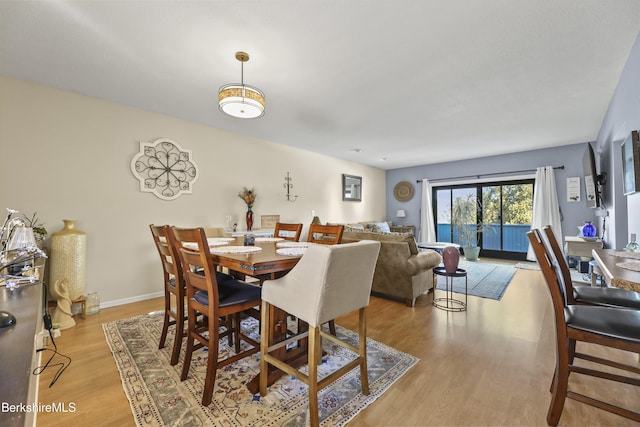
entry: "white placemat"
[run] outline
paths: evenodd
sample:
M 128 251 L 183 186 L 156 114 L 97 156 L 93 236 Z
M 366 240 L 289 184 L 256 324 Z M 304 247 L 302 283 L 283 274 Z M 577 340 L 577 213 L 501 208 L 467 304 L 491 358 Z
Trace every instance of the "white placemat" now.
M 636 252 L 624 251 L 615 251 L 613 252 L 609 252 L 610 255 L 623 258 L 637 259 L 640 260 L 640 253 Z
M 207 240 L 210 248 L 219 246 L 228 245 L 230 241 L 234 241 L 236 239 L 230 238 L 232 239 L 222 238 L 208 238 Z M 198 248 L 197 243 L 191 242 L 187 242 L 183 244 L 183 247 L 190 249 L 197 250 Z
M 279 237 L 256 237 L 255 240 L 256 243 L 271 242 L 279 242 L 284 240 L 283 238 Z
M 222 254 L 245 254 L 254 253 L 258 252 L 262 250 L 262 248 L 257 246 L 218 246 L 220 247 L 215 247 L 211 249 L 211 253 Z
M 276 253 L 280 255 L 289 256 L 303 256 L 307 248 L 303 247 L 291 247 L 289 248 L 280 248 L 276 250 Z
M 309 242 L 300 242 L 286 241 L 282 241 L 284 242 L 279 242 L 275 245 L 280 248 L 305 248 L 309 246 Z
M 616 263 L 616 266 L 629 270 L 640 272 L 640 261 L 628 260 L 628 261 Z

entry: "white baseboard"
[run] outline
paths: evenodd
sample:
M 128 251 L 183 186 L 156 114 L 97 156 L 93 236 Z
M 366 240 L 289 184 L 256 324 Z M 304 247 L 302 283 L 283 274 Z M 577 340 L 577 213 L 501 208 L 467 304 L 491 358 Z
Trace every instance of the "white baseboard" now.
M 142 301 L 163 296 L 165 292 L 161 291 L 157 292 L 123 299 L 110 301 L 106 302 L 100 302 L 100 309 L 111 307 Z

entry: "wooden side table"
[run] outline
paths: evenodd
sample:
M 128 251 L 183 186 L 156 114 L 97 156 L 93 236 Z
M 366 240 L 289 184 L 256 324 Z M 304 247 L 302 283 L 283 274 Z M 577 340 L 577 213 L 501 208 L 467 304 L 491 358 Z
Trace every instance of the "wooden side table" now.
M 603 249 L 603 244 L 602 240 L 590 240 L 575 236 L 565 236 L 565 252 L 567 256 L 572 256 L 588 258 L 590 260 L 592 257 L 592 249 Z

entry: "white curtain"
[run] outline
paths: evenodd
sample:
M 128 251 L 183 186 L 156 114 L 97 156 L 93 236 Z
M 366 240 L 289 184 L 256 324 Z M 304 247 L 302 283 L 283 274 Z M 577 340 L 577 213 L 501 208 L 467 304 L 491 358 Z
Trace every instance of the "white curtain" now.
M 537 167 L 534 190 L 532 229 L 536 228 L 540 229 L 545 226 L 550 225 L 554 232 L 555 237 L 559 242 L 563 241 L 560 210 L 558 199 L 554 170 L 552 166 Z M 527 255 L 527 260 L 535 261 L 536 257 L 530 244 Z
M 422 180 L 422 203 L 421 210 L 420 229 L 419 242 L 436 242 L 436 235 L 432 199 L 432 187 L 427 178 Z

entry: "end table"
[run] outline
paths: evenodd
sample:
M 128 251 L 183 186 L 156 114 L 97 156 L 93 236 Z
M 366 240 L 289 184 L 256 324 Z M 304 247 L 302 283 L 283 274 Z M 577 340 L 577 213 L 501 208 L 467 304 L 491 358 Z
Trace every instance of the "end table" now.
M 437 286 L 437 276 L 445 276 L 445 298 L 435 298 L 436 287 L 434 287 L 434 296 L 433 305 L 437 308 L 447 311 L 454 312 L 466 311 L 467 307 L 468 290 L 467 271 L 458 267 L 455 272 L 448 273 L 443 266 L 433 268 L 434 280 Z M 465 298 L 464 302 L 460 300 L 453 298 L 453 279 L 463 277 L 465 280 Z

